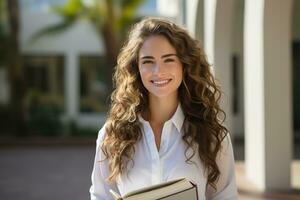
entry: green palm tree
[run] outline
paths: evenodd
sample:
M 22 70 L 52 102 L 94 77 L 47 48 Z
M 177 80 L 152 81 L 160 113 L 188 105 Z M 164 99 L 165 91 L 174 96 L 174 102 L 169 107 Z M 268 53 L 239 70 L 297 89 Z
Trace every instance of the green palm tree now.
M 128 29 L 132 23 L 139 19 L 135 16 L 137 8 L 145 1 L 143 0 L 88 0 L 90 1 L 82 0 L 68 0 L 66 4 L 62 6 L 57 6 L 53 7 L 53 11 L 64 19 L 59 23 L 45 28 L 39 31 L 32 39 L 35 39 L 47 34 L 55 33 L 63 31 L 73 25 L 77 20 L 81 19 L 85 19 L 92 23 L 99 36 L 103 38 L 105 49 L 107 61 L 108 72 L 108 76 L 111 76 L 115 65 L 118 52 L 121 43 L 126 35 Z

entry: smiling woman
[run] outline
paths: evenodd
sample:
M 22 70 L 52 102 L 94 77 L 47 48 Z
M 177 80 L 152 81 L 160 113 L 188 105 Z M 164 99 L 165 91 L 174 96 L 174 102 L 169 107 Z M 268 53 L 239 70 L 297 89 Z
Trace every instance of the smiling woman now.
M 139 54 L 139 70 L 142 82 L 145 87 L 149 92 L 149 98 L 156 98 L 157 100 L 162 99 L 166 100 L 171 99 L 177 99 L 178 93 L 178 89 L 182 81 L 182 64 L 177 55 L 175 49 L 164 36 L 152 36 L 146 39 L 141 48 Z
M 128 40 L 120 52 L 114 76 L 115 89 L 112 95 L 112 100 L 108 118 L 104 126 L 99 132 L 97 143 L 95 160 L 92 175 L 92 185 L 90 189 L 91 200 L 113 199 L 108 190 L 118 191 L 122 196 L 129 192 L 140 188 L 183 177 L 197 183 L 198 199 L 238 199 L 235 179 L 234 162 L 231 141 L 227 130 L 223 125 L 225 114 L 219 107 L 220 90 L 215 82 L 205 55 L 197 40 L 193 39 L 184 29 L 169 21 L 157 18 L 146 18 L 134 26 L 129 35 Z

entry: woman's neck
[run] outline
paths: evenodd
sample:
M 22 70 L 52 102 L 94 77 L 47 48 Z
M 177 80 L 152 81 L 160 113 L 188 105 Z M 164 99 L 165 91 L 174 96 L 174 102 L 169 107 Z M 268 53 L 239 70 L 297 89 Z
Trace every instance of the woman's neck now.
M 165 98 L 160 98 L 150 95 L 149 98 L 149 109 L 147 115 L 147 120 L 152 123 L 155 124 L 163 124 L 172 117 L 176 110 L 178 105 L 178 98 L 177 94 L 175 94 L 171 97 L 169 96 Z

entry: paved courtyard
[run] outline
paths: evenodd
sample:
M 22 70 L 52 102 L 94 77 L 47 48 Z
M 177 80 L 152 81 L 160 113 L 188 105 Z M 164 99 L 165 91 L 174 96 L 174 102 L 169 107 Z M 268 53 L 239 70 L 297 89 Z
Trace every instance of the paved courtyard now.
M 50 144 L 30 145 L 26 145 L 0 146 L 0 200 L 88 200 L 89 196 L 90 178 L 95 150 L 93 144 L 86 144 L 82 145 L 76 144 L 69 145 L 56 144 L 52 145 Z M 300 190 L 295 189 L 288 192 L 276 192 L 264 194 L 259 193 L 245 178 L 244 173 L 244 165 L 241 161 L 237 161 L 236 166 L 238 186 L 239 184 L 240 199 L 244 200 L 275 199 L 300 199 Z M 293 182 L 300 187 L 300 160 L 293 161 Z M 235 149 L 236 151 L 236 159 L 241 160 L 243 152 L 242 146 L 237 145 Z
M 72 147 L 29 147 L 1 149 L 0 154 L 0 199 L 3 200 L 85 200 L 89 199 L 88 191 L 90 184 L 90 175 L 92 168 L 94 152 L 94 148 L 89 146 L 77 146 Z

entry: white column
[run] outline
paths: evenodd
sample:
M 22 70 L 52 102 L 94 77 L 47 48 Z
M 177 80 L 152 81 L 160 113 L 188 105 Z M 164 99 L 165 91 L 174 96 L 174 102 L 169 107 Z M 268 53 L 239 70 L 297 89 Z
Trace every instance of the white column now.
M 232 134 L 232 83 L 231 85 L 232 77 L 231 53 L 232 51 L 231 44 L 232 22 L 233 5 L 234 1 L 232 0 L 221 1 L 213 0 L 205 0 L 204 5 L 205 20 L 204 25 L 204 47 L 207 54 L 209 63 L 213 65 L 213 72 L 218 82 L 221 86 L 222 94 L 221 102 L 221 107 L 225 112 L 227 114 L 225 124 L 231 134 Z
M 245 5 L 244 39 L 244 82 L 245 91 L 244 89 L 245 99 L 245 144 L 246 174 L 259 188 L 264 188 L 265 178 L 265 155 L 264 146 L 265 140 L 264 133 L 265 135 L 264 101 L 263 72 L 264 68 L 263 59 L 263 14 L 264 2 L 260 0 L 246 0 Z
M 77 117 L 79 113 L 79 100 L 80 96 L 79 94 L 80 88 L 79 80 L 80 82 L 79 73 L 79 62 L 77 54 L 73 52 L 69 52 L 66 56 L 65 72 L 64 77 L 65 75 L 65 90 L 66 98 L 65 96 L 66 108 L 66 112 L 68 120 L 76 120 Z
M 290 41 L 290 30 L 291 0 L 284 1 L 280 0 L 245 0 L 244 47 L 244 54 L 245 68 L 244 72 L 245 82 L 245 130 L 246 152 L 246 171 L 247 177 L 255 183 L 261 190 L 280 189 L 288 189 L 290 186 L 290 168 L 292 152 L 291 93 L 291 82 Z
M 195 0 L 193 1 L 184 1 L 186 5 L 185 7 L 186 9 L 185 14 L 186 12 L 186 25 L 191 35 L 202 42 L 203 42 L 204 38 L 204 0 Z
M 215 16 L 217 0 L 204 0 L 204 48 L 206 55 L 207 53 L 208 62 L 211 64 L 215 64 L 214 50 L 215 34 Z

